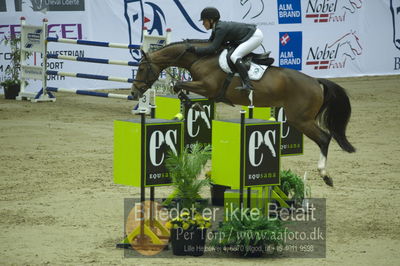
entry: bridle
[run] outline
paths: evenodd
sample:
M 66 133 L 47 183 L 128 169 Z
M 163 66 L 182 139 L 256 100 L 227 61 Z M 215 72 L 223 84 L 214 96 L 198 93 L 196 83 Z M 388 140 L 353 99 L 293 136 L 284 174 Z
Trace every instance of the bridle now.
M 136 82 L 142 82 L 146 85 L 144 86 L 139 88 L 134 85 L 135 89 L 139 91 L 139 93 L 143 95 L 147 89 L 151 87 L 154 82 L 154 81 L 158 79 L 158 74 L 156 74 L 152 67 L 152 62 L 146 57 L 142 56 L 142 58 L 139 63 L 141 64 L 139 65 L 145 64 L 146 71 L 146 75 L 143 80 L 137 80 L 135 79 Z M 186 49 L 190 45 L 186 42 L 185 41 L 186 48 L 177 56 L 174 61 L 169 64 L 173 65 L 180 60 L 182 56 L 186 53 Z M 167 70 L 165 70 L 167 74 L 171 77 L 173 83 L 179 81 L 176 77 Z
M 144 80 L 139 80 L 135 79 L 136 82 L 142 82 L 146 85 L 145 86 L 138 88 L 140 87 L 136 87 L 133 83 L 134 88 L 140 92 L 140 94 L 144 94 L 147 89 L 151 87 L 154 82 L 154 81 L 158 79 L 158 76 L 153 69 L 151 65 L 152 64 L 147 58 L 143 57 L 142 58 L 140 61 L 140 65 L 145 64 L 146 71 L 146 75 L 144 78 Z

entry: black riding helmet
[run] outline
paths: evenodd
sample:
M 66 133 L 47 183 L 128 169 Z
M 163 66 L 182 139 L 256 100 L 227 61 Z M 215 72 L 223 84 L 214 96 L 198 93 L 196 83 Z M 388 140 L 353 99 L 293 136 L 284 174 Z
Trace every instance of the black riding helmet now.
M 216 8 L 212 7 L 207 7 L 202 10 L 200 20 L 208 19 L 212 19 L 216 21 L 220 19 L 220 14 L 218 10 Z

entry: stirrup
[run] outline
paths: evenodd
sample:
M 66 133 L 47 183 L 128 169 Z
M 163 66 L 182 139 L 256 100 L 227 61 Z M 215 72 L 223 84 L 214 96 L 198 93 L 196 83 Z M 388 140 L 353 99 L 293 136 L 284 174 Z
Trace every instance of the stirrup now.
M 239 86 L 235 88 L 236 90 L 243 91 L 249 91 L 249 92 L 253 90 L 254 90 L 253 86 L 252 86 L 248 84 L 243 83 L 242 86 Z

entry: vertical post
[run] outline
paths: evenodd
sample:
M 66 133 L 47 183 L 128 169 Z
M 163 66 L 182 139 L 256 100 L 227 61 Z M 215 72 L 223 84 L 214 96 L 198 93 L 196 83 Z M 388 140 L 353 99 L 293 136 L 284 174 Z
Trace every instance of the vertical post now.
M 251 206 L 251 187 L 248 187 L 247 190 L 247 206 L 250 210 Z
M 167 28 L 166 31 L 166 44 L 169 44 L 171 41 L 171 35 L 172 29 L 171 28 Z
M 154 222 L 153 224 L 154 216 L 154 209 L 155 193 L 155 189 L 152 185 L 150 188 L 150 226 L 152 229 Z M 154 105 L 150 105 L 150 110 L 151 118 L 154 119 L 155 117 L 156 106 Z
M 271 202 L 272 196 L 272 187 L 270 186 L 268 186 L 268 203 Z M 267 217 L 269 217 L 269 204 L 267 204 Z
M 43 59 L 42 66 L 42 79 L 43 93 L 43 97 L 46 97 L 47 95 L 47 75 L 46 71 L 47 67 L 47 46 L 48 28 L 48 21 L 45 17 L 43 20 L 43 25 L 44 43 L 44 49 L 42 52 Z
M 250 210 L 251 206 L 251 187 L 248 187 L 247 190 L 247 206 Z M 249 119 L 253 119 L 253 115 L 254 107 L 251 102 L 251 104 L 252 105 L 248 106 L 249 112 Z
M 167 28 L 166 31 L 166 45 L 170 44 L 171 42 L 172 34 L 172 30 L 171 28 Z M 167 86 L 174 86 L 171 84 L 173 84 L 171 75 L 166 74 L 165 76 L 164 83 Z M 172 71 L 173 76 L 175 76 L 175 74 L 174 67 L 169 67 L 164 70 L 165 71 Z M 156 104 L 155 100 L 154 103 L 155 104 Z M 155 96 L 154 99 L 156 98 Z
M 26 53 L 23 49 L 23 47 L 20 47 L 20 63 L 21 65 L 26 63 Z M 22 78 L 22 74 L 21 76 L 20 91 L 19 95 L 22 96 L 25 91 L 25 78 Z M 26 21 L 25 17 L 22 16 L 20 19 L 21 28 L 21 32 L 22 31 L 24 24 L 25 26 Z M 20 45 L 22 46 L 22 41 Z M 22 32 L 21 33 L 22 35 Z
M 150 226 L 152 229 L 154 222 L 153 224 L 154 216 L 154 209 L 155 193 L 155 189 L 152 185 L 152 187 L 150 187 Z
M 241 117 L 240 120 L 240 189 L 239 202 L 240 214 L 243 207 L 243 198 L 244 180 L 244 150 L 245 152 L 244 146 L 245 138 L 244 140 L 245 122 L 245 115 L 246 111 L 242 110 L 240 112 Z
M 148 35 L 148 31 L 147 27 L 143 27 L 142 31 L 143 41 L 144 42 L 148 39 L 146 38 Z M 142 46 L 144 46 L 144 43 L 142 43 L 142 45 L 141 50 L 142 48 L 144 52 L 148 52 L 148 50 Z
M 266 198 L 265 200 L 266 192 L 266 188 L 264 185 L 262 188 L 261 202 L 262 200 L 262 209 L 264 214 L 268 213 L 267 208 L 266 210 L 266 206 L 269 206 L 266 203 Z
M 51 101 L 53 102 L 57 99 L 47 91 L 47 76 L 46 72 L 47 60 L 47 46 L 48 26 L 48 22 L 46 18 L 42 19 L 42 26 L 25 25 L 25 18 L 21 16 L 21 43 L 20 47 L 21 81 L 20 93 L 16 99 L 21 100 L 26 99 L 34 102 Z M 26 87 L 25 83 L 27 79 L 33 79 L 42 81 L 41 89 L 36 93 L 30 93 L 26 92 Z M 28 55 L 31 52 L 36 54 L 39 53 L 43 56 L 43 60 L 41 66 L 35 66 L 27 63 Z M 35 40 L 31 40 L 31 35 L 35 35 Z
M 146 138 L 145 134 L 146 118 L 145 119 L 146 114 L 146 110 L 144 109 L 140 109 L 141 121 L 141 173 L 140 180 L 141 178 L 140 185 L 140 209 L 141 207 L 140 231 L 139 244 L 142 244 L 144 240 L 144 234 L 145 218 L 144 214 L 145 210 L 145 205 L 144 207 L 145 201 L 145 170 L 144 172 L 145 166 L 145 144 Z
M 253 119 L 254 107 L 255 106 L 251 105 L 249 107 L 248 105 L 249 113 L 249 119 Z
M 146 108 L 146 113 L 150 115 L 150 106 L 152 103 L 152 96 L 154 99 L 154 89 L 149 88 L 143 95 L 139 100 L 136 110 L 132 110 L 132 113 L 139 114 L 141 109 Z M 141 47 L 142 50 L 146 53 L 150 51 L 150 46 L 152 43 L 151 37 L 148 33 L 148 31 L 147 27 L 143 27 L 142 31 L 143 37 L 143 41 Z
M 156 105 L 151 104 L 150 107 L 150 116 L 153 120 L 156 116 Z

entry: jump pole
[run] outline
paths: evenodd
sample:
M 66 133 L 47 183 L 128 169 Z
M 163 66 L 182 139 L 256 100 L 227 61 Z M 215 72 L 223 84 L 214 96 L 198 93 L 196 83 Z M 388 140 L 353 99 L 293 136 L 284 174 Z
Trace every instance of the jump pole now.
M 130 61 L 114 60 L 98 58 L 82 57 L 69 56 L 65 56 L 54 54 L 48 53 L 47 56 L 48 59 L 56 59 L 74 61 L 104 64 L 120 65 L 129 66 L 139 66 L 138 62 Z
M 108 98 L 122 99 L 127 100 L 133 100 L 133 97 L 130 95 L 126 95 L 110 93 L 106 93 L 93 91 L 82 90 L 76 89 L 58 88 L 54 87 L 47 87 L 47 91 L 54 92 L 62 92 L 78 94 L 80 95 L 93 96 Z
M 140 49 L 142 45 L 130 44 L 124 44 L 118 43 L 104 42 L 98 41 L 82 40 L 80 39 L 76 40 L 72 39 L 68 39 L 53 37 L 47 37 L 47 41 L 50 42 L 55 42 L 71 44 L 84 45 L 93 46 L 106 47 L 113 48 L 134 49 Z
M 147 28 L 143 28 L 145 39 L 142 45 L 135 45 L 116 43 L 95 41 L 83 40 L 75 40 L 51 37 L 47 37 L 47 42 L 55 42 L 79 45 L 83 45 L 105 47 L 131 49 L 142 49 L 147 52 L 152 48 L 153 42 L 160 44 L 160 38 L 163 38 L 164 44 L 170 42 L 170 37 L 171 29 L 166 30 L 167 33 L 165 37 L 147 35 Z M 66 56 L 49 53 L 45 56 L 49 59 L 57 59 L 73 61 L 77 61 L 91 63 L 107 64 L 131 66 L 139 66 L 138 62 L 131 61 L 113 60 L 101 58 L 67 56 Z M 129 78 L 116 77 L 83 73 L 65 72 L 46 70 L 46 75 L 66 76 L 71 77 L 90 79 L 104 80 L 128 83 L 132 83 L 136 80 Z M 57 88 L 51 87 L 47 90 L 54 92 L 56 91 L 74 93 L 82 95 L 95 96 L 111 98 L 115 98 L 133 100 L 133 96 L 124 95 L 101 93 L 89 91 L 88 90 Z M 133 111 L 132 109 L 132 113 L 138 114 L 140 109 L 144 108 L 147 109 L 146 113 L 150 112 L 149 108 L 152 104 L 151 97 L 151 90 L 148 90 L 143 98 L 139 99 L 139 103 Z
M 48 37 L 48 20 L 44 18 L 42 26 L 25 25 L 25 18 L 21 17 L 22 36 L 21 49 L 21 81 L 21 91 L 17 99 L 21 100 L 24 98 L 29 99 L 33 102 L 44 101 L 55 101 L 56 98 L 50 92 L 64 92 L 82 95 L 122 99 L 133 100 L 133 96 L 120 94 L 96 92 L 87 90 L 47 87 L 47 75 L 52 75 L 112 81 L 128 83 L 132 83 L 136 80 L 130 78 L 114 77 L 110 76 L 81 73 L 64 72 L 47 70 L 46 67 L 48 59 L 54 59 L 104 64 L 131 66 L 138 66 L 139 62 L 130 61 L 114 60 L 101 58 L 66 56 L 48 53 L 47 48 L 48 42 L 54 42 L 70 44 L 113 48 L 132 49 L 142 49 L 146 51 L 156 46 L 162 46 L 170 41 L 171 28 L 166 30 L 167 34 L 164 36 L 152 36 L 147 34 L 147 28 L 143 28 L 145 39 L 142 45 L 132 44 L 125 44 L 108 42 L 85 40 L 77 40 L 54 37 Z M 25 64 L 28 52 L 40 52 L 43 56 L 43 63 L 41 67 L 37 66 L 29 66 Z M 25 79 L 37 79 L 42 81 L 42 88 L 37 94 L 25 92 Z M 151 90 L 148 90 L 143 98 L 139 100 L 138 109 L 142 108 L 146 108 L 148 114 L 150 111 L 150 106 Z M 30 43 L 25 35 L 33 34 L 38 36 L 35 38 L 40 39 L 40 44 Z M 131 111 L 136 113 L 136 110 Z

